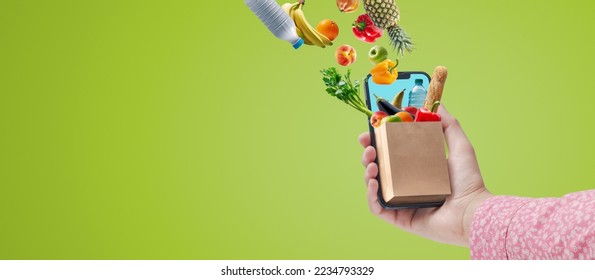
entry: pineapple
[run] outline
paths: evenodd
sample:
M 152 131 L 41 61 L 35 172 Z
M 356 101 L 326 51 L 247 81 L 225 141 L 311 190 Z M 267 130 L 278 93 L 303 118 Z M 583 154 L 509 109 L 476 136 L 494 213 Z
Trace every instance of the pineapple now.
M 397 23 L 400 17 L 400 13 L 397 6 L 393 0 L 364 0 L 364 7 L 366 12 L 377 27 L 387 30 L 392 45 L 400 55 L 403 55 L 405 50 L 409 52 L 413 51 L 413 44 L 410 37 L 407 34 Z

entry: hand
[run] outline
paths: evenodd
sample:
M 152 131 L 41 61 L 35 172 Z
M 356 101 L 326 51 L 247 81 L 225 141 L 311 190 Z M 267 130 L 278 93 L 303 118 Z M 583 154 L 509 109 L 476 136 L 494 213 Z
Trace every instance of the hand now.
M 367 186 L 367 197 L 370 210 L 373 214 L 402 229 L 439 242 L 467 246 L 469 245 L 469 229 L 475 211 L 484 200 L 492 196 L 485 187 L 476 158 L 474 149 L 464 133 L 458 121 L 445 110 L 441 104 L 438 111 L 442 118 L 442 125 L 449 151 L 448 164 L 452 193 L 446 200 L 443 206 L 436 208 L 389 210 L 382 208 L 378 201 L 378 183 L 376 179 L 378 172 L 378 167 L 374 161 L 376 157 L 376 151 L 371 145 L 371 140 L 368 132 L 359 135 L 359 141 L 365 148 L 362 161 L 366 168 L 365 179 Z

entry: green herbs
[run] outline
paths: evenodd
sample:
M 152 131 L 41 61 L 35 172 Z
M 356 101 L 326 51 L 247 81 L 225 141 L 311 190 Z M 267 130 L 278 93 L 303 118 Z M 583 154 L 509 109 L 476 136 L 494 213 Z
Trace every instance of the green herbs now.
M 350 77 L 351 71 L 349 68 L 346 75 L 342 75 L 338 73 L 336 68 L 332 67 L 331 68 L 325 69 L 321 71 L 326 88 L 326 92 L 331 95 L 344 102 L 350 106 L 370 117 L 372 113 L 366 106 L 365 102 L 360 98 L 359 94 L 360 86 L 359 81 L 352 82 Z

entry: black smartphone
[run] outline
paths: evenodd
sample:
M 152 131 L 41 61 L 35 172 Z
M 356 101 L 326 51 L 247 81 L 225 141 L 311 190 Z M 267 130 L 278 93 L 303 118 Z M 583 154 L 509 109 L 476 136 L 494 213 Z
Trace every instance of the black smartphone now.
M 430 81 L 430 77 L 427 73 L 419 71 L 414 71 L 410 72 L 399 72 L 397 80 L 391 84 L 377 84 L 373 82 L 371 75 L 367 76 L 364 82 L 365 95 L 367 108 L 374 112 L 379 110 L 376 101 L 376 96 L 381 97 L 391 102 L 400 91 L 404 90 L 404 94 L 402 99 L 401 108 L 410 106 L 421 107 L 425 98 L 425 94 L 422 101 L 419 97 L 419 92 L 427 91 Z M 379 185 L 378 194 L 379 201 L 382 207 L 388 209 L 421 208 L 441 206 L 445 202 L 418 203 L 394 205 L 388 205 L 384 199 L 382 193 L 382 188 L 380 178 L 380 169 L 377 179 Z M 372 146 L 376 149 L 376 142 L 374 128 L 370 123 L 370 118 L 368 118 L 368 123 Z M 378 156 L 375 161 L 378 165 Z

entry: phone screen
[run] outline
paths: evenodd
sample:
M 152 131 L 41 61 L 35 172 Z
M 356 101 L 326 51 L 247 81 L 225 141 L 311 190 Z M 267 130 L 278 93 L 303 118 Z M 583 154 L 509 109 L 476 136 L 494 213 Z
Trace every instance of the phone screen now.
M 401 108 L 409 106 L 414 106 L 418 108 L 422 106 L 426 95 L 430 80 L 428 74 L 421 72 L 400 72 L 396 81 L 389 85 L 373 83 L 371 75 L 367 77 L 367 86 L 366 91 L 369 102 L 369 109 L 373 112 L 379 111 L 376 101 L 375 95 L 383 98 L 391 102 L 400 91 L 404 89 L 404 93 Z M 412 93 L 416 84 L 422 86 L 415 89 L 416 93 L 412 94 Z

